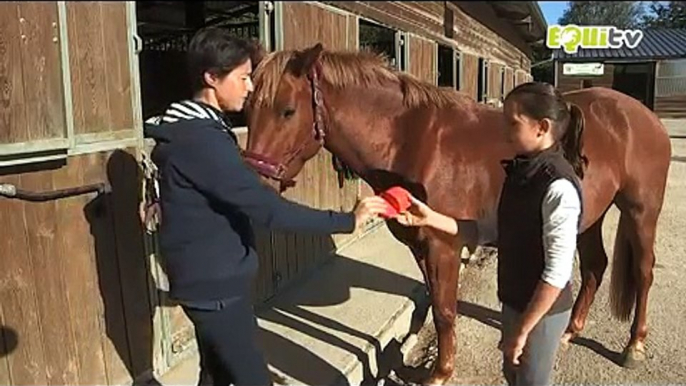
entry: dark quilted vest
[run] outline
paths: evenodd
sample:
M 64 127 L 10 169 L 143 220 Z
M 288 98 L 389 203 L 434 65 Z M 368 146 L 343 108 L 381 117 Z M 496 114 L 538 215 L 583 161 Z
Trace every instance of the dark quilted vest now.
M 576 174 L 557 146 L 529 157 L 519 157 L 503 162 L 506 175 L 498 210 L 498 295 L 501 302 L 520 312 L 524 312 L 535 291 L 544 269 L 545 257 L 542 236 L 542 204 L 545 193 L 552 182 L 560 178 L 566 178 L 573 183 L 581 197 L 581 190 Z M 567 310 L 573 306 L 573 300 L 570 281 L 548 313 L 552 314 Z

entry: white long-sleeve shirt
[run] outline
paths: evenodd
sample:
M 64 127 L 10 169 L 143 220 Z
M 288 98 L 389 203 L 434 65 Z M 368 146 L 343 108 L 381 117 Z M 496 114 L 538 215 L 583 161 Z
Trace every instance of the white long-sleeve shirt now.
M 564 288 L 572 277 L 577 241 L 579 217 L 581 213 L 581 205 L 577 191 L 572 183 L 566 179 L 558 179 L 550 185 L 542 203 L 543 233 L 543 242 L 546 261 L 542 279 L 549 284 L 558 288 Z
M 577 192 L 573 184 L 568 179 L 558 179 L 551 183 L 544 197 L 541 205 L 543 222 L 542 226 L 543 242 L 545 258 L 545 265 L 541 279 L 552 286 L 563 289 L 571 279 L 572 275 L 577 243 L 577 229 L 579 218 L 581 214 L 581 203 Z M 497 240 L 497 218 L 495 214 L 478 222 L 479 245 L 483 245 L 487 242 Z

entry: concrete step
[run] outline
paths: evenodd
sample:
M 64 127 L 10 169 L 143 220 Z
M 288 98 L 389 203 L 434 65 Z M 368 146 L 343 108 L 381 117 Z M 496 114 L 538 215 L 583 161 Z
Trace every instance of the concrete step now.
M 662 119 L 662 122 L 665 126 L 670 136 L 674 138 L 686 138 L 686 119 Z
M 263 350 L 278 384 L 330 385 L 343 384 L 358 385 L 378 376 L 381 356 L 392 355 L 396 358 L 399 353 L 382 353 L 385 349 L 396 351 L 410 329 L 413 313 L 416 309 L 425 312 L 426 301 L 422 277 L 410 250 L 392 237 L 386 226 L 382 224 L 359 241 L 342 249 L 326 264 L 297 285 L 290 288 L 257 311 Z M 198 375 L 198 356 L 192 356 L 164 375 L 160 381 L 164 385 L 196 384 Z

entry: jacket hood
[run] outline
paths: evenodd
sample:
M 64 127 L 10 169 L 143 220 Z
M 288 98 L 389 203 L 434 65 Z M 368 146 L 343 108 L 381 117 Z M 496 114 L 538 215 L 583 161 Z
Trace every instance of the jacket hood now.
M 144 124 L 144 136 L 154 140 L 155 145 L 150 155 L 151 160 L 158 167 L 162 167 L 173 151 L 171 143 L 178 140 L 182 141 L 190 135 L 200 135 L 198 131 L 203 126 L 219 127 L 226 132 L 237 142 L 236 138 L 232 131 L 230 122 L 221 111 L 204 103 L 190 100 L 172 103 L 162 115 L 147 119 Z
M 180 123 L 196 120 L 210 120 L 219 122 L 229 133 L 231 129 L 231 123 L 222 112 L 215 108 L 204 103 L 190 100 L 184 100 L 184 101 L 172 103 L 162 115 L 152 117 L 146 120 L 144 126 L 144 136 L 153 139 L 158 143 L 167 143 L 171 141 L 180 134 L 179 131 L 185 131 L 184 128 L 188 126 Z

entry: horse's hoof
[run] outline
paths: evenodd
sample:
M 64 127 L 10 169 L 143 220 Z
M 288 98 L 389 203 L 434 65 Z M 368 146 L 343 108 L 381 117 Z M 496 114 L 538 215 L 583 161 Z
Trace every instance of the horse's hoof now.
M 647 358 L 646 354 L 645 349 L 638 348 L 634 346 L 630 346 L 624 351 L 623 356 L 623 367 L 630 369 L 636 369 L 642 366 L 645 362 Z

